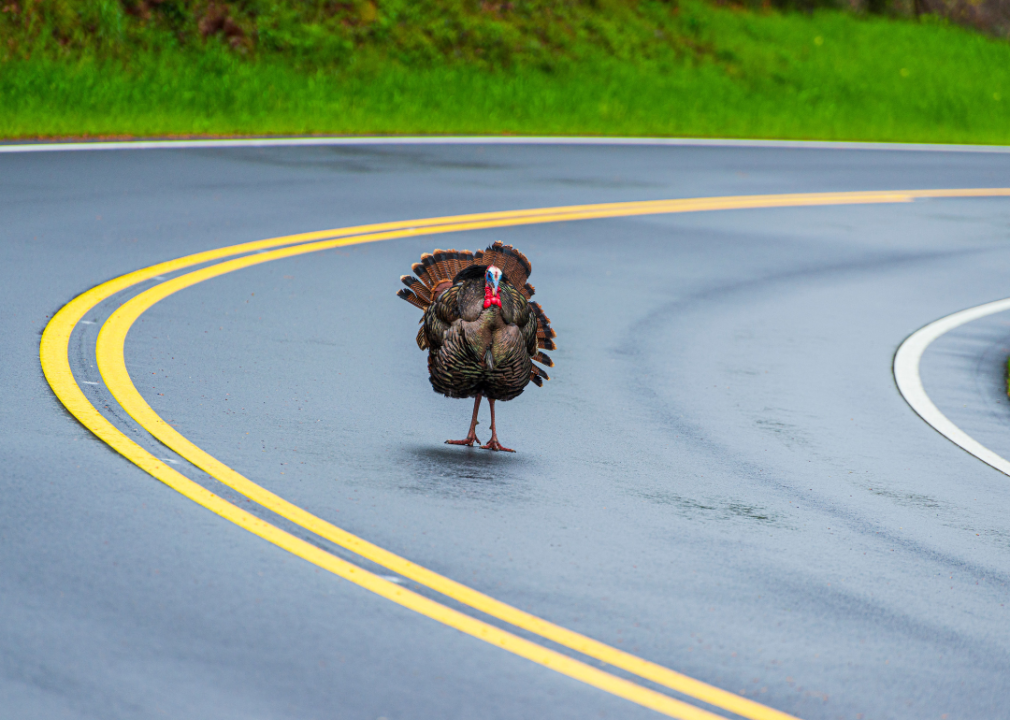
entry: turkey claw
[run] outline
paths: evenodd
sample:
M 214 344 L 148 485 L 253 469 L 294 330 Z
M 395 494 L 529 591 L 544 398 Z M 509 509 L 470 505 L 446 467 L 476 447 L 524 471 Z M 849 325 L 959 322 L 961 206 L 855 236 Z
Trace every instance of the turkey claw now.
M 481 446 L 481 449 L 496 451 L 501 451 L 514 453 L 515 450 L 502 446 L 496 439 L 492 439 L 488 444 Z
M 481 441 L 475 436 L 471 436 L 467 438 L 462 440 L 446 440 L 444 444 L 458 445 L 462 445 L 472 447 L 475 443 L 479 445 Z

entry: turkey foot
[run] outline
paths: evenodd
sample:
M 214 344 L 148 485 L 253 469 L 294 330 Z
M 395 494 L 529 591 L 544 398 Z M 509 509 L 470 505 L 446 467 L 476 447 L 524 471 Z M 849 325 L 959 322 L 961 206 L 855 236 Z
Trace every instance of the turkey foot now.
M 481 441 L 476 437 L 475 432 L 471 432 L 465 439 L 459 440 L 446 440 L 444 444 L 471 446 L 472 447 L 475 443 L 479 445 Z
M 462 445 L 472 447 L 475 443 L 480 444 L 480 440 L 476 437 L 475 430 L 477 424 L 478 412 L 482 397 L 479 393 L 475 399 L 473 414 L 468 436 L 462 440 L 446 440 L 445 444 Z
M 496 451 L 515 452 L 515 450 L 502 446 L 495 437 L 492 437 L 488 444 L 481 446 L 481 449 L 491 450 Z
M 515 450 L 502 446 L 498 440 L 496 432 L 495 417 L 495 402 L 493 399 L 489 399 L 489 403 L 491 411 L 491 429 L 492 435 L 487 445 L 480 446 L 483 449 L 496 451 L 515 452 Z

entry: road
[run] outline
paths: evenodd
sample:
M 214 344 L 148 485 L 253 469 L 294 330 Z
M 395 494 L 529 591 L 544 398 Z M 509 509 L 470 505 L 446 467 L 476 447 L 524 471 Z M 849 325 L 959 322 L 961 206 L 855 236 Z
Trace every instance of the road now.
M 898 203 L 765 208 L 583 220 L 394 239 L 273 260 L 196 284 L 160 301 L 137 321 L 126 340 L 126 366 L 145 401 L 187 439 L 261 486 L 358 537 L 515 607 L 665 667 L 800 718 L 1010 718 L 1010 480 L 941 437 L 910 410 L 895 388 L 890 364 L 897 345 L 915 329 L 950 312 L 1010 295 L 1010 199 L 945 198 Z M 40 332 L 61 306 L 101 282 L 175 257 L 270 237 L 374 223 L 517 209 L 699 197 L 1010 186 L 1010 154 L 784 147 L 448 145 L 146 150 L 0 155 L 0 261 L 5 271 L 0 454 L 0 716 L 14 718 L 647 718 L 655 712 L 455 630 L 342 579 L 200 507 L 110 449 L 62 408 L 39 365 Z M 442 445 L 466 432 L 471 404 L 432 394 L 414 337 L 419 312 L 394 296 L 400 274 L 433 247 L 479 248 L 500 238 L 529 256 L 538 297 L 559 335 L 551 381 L 498 408 L 499 435 L 515 456 Z M 993 449 L 1010 455 L 1002 368 L 1010 351 L 1010 318 L 1005 313 L 966 326 L 937 341 L 923 357 L 922 380 L 941 411 Z M 126 295 L 99 305 L 74 332 L 69 362 L 86 395 L 123 432 L 220 496 L 405 588 L 605 671 L 725 716 L 730 714 L 515 628 L 283 523 L 155 443 L 117 406 L 95 365 L 94 339 Z M 488 434 L 486 405 L 477 434 Z

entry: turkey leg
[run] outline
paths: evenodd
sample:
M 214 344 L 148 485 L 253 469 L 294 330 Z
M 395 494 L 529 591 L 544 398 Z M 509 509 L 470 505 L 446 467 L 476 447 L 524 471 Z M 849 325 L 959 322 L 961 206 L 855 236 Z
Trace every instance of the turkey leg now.
M 475 443 L 479 444 L 480 442 L 475 433 L 475 429 L 478 422 L 478 413 L 482 397 L 479 393 L 475 399 L 472 420 L 467 438 L 462 440 L 445 440 L 446 444 L 473 446 Z M 493 401 L 490 401 L 492 406 L 492 431 L 493 429 Z
M 496 451 L 515 452 L 515 451 L 501 445 L 498 440 L 496 432 L 495 419 L 495 402 L 493 399 L 489 399 L 489 403 L 491 412 L 491 429 L 492 435 L 488 444 L 481 446 L 484 449 L 492 450 Z

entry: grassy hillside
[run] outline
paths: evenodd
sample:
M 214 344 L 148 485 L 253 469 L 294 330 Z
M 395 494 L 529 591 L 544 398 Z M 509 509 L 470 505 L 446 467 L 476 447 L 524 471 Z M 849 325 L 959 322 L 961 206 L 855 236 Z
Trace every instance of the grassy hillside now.
M 595 0 L 490 2 L 462 1 L 257 2 L 0 0 L 0 137 L 311 133 L 467 133 L 663 135 L 1010 143 L 1010 44 L 936 21 L 920 22 L 825 9 L 808 12 L 753 11 L 690 0 Z

